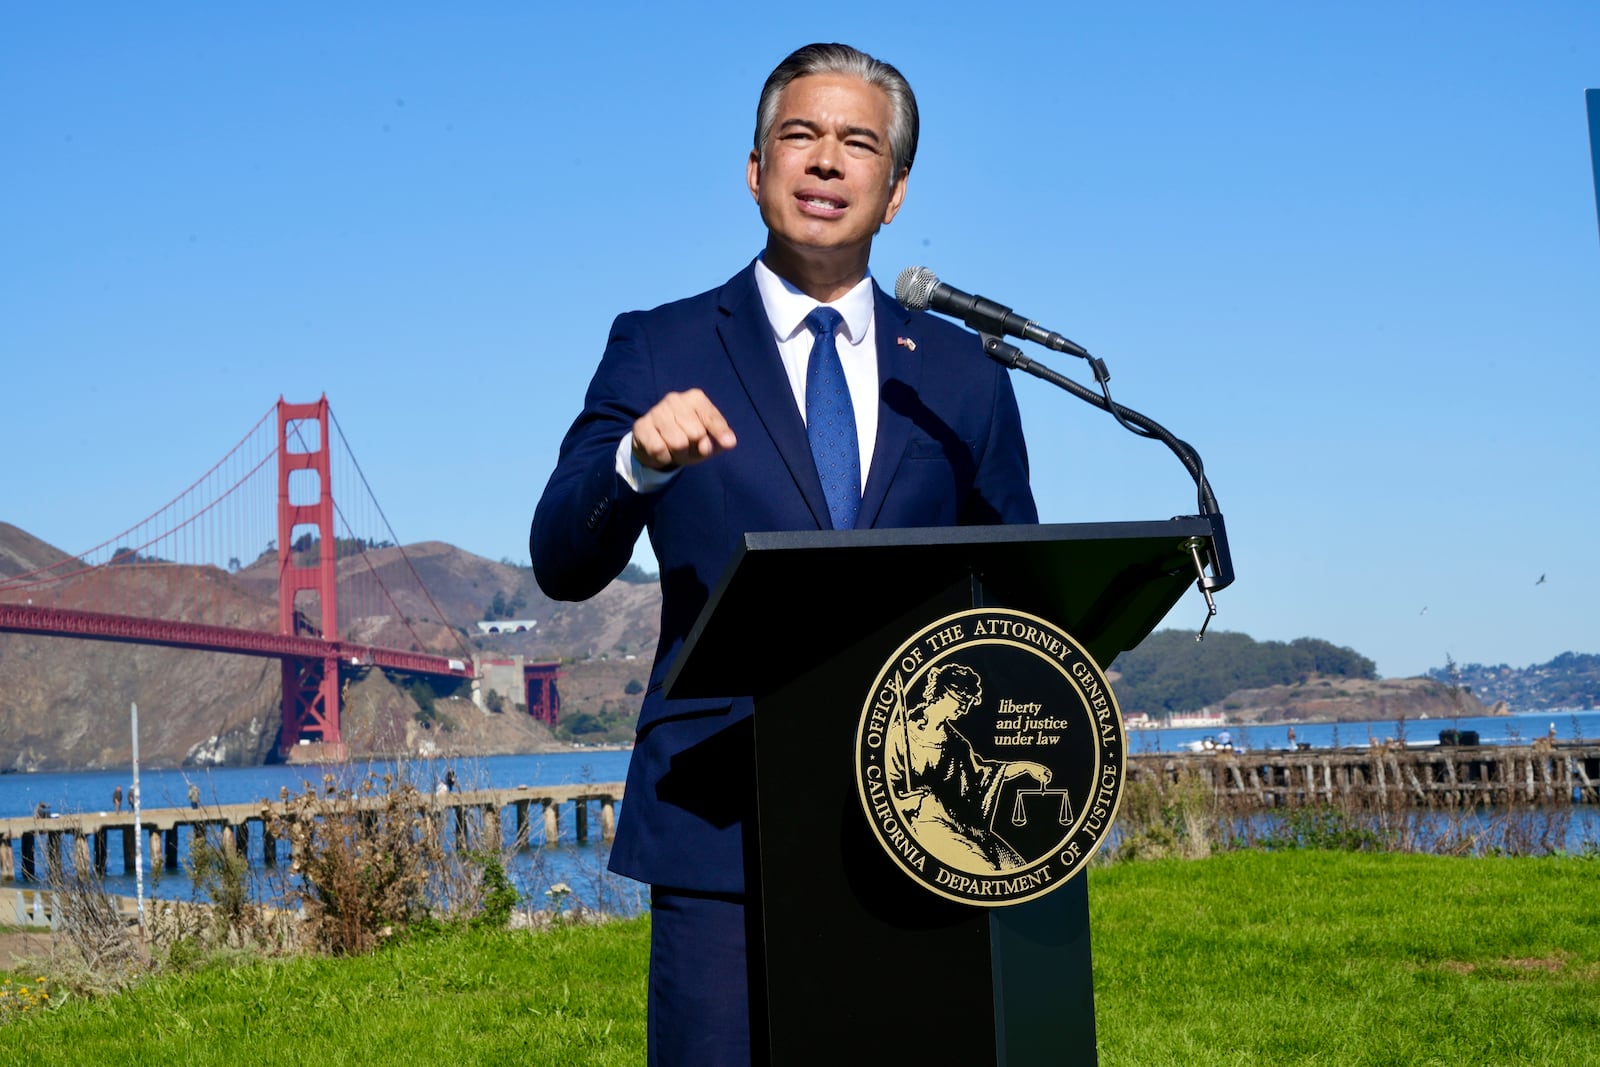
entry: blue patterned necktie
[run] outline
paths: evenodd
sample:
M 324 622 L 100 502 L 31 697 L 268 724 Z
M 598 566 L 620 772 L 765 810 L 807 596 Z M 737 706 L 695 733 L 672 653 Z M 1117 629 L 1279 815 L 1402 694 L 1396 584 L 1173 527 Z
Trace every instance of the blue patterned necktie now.
M 807 437 L 822 483 L 834 529 L 849 529 L 854 527 L 861 500 L 859 451 L 856 424 L 848 387 L 835 343 L 834 332 L 842 321 L 840 313 L 826 306 L 819 306 L 806 317 L 805 323 L 813 333 L 813 343 L 807 367 L 805 396 Z

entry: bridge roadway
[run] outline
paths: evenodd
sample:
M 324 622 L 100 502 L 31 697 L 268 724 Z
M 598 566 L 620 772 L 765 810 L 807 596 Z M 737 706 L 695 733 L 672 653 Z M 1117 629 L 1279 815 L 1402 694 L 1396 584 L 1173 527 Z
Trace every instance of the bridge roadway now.
M 554 786 L 530 786 L 420 794 L 417 809 L 440 819 L 447 811 L 454 816 L 457 841 L 465 840 L 471 829 L 470 813 L 480 813 L 485 836 L 494 844 L 503 847 L 502 812 L 512 809 L 515 831 L 511 847 L 522 848 L 532 843 L 529 820 L 534 804 L 542 808 L 543 842 L 555 842 L 560 836 L 560 806 L 571 803 L 575 838 L 582 843 L 589 839 L 589 804 L 598 802 L 602 840 L 610 841 L 615 829 L 615 804 L 624 797 L 623 782 Z M 0 818 L 0 882 L 44 880 L 51 861 L 59 864 L 63 847 L 70 842 L 75 864 L 92 864 L 101 875 L 107 871 L 110 833 L 119 832 L 123 874 L 134 872 L 137 854 L 134 815 L 131 811 Z M 217 827 L 223 847 L 249 855 L 250 823 L 258 824 L 267 865 L 280 861 L 279 842 L 270 832 L 271 817 L 290 815 L 291 803 L 259 801 L 187 808 L 148 809 L 140 811 L 139 828 L 148 834 L 148 869 L 177 870 L 180 851 L 179 830 L 187 827 L 191 836 Z M 339 809 L 376 813 L 390 802 L 382 795 L 339 798 Z M 45 863 L 40 864 L 40 837 L 44 843 Z
M 210 625 L 6 602 L 0 602 L 0 632 L 8 632 L 142 644 L 272 658 L 315 659 L 337 658 L 344 662 L 413 673 L 469 679 L 474 675 L 468 660 L 299 635 L 290 635 Z

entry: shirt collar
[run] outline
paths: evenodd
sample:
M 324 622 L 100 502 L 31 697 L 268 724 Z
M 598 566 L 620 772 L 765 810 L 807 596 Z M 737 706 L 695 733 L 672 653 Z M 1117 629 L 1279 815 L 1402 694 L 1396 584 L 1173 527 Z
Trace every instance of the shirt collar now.
M 805 317 L 820 305 L 818 301 L 802 292 L 776 274 L 758 257 L 755 266 L 755 280 L 769 321 L 779 341 L 789 340 L 803 327 Z M 861 341 L 872 321 L 875 304 L 872 279 L 870 273 L 842 297 L 828 304 L 841 314 L 846 335 L 854 344 Z

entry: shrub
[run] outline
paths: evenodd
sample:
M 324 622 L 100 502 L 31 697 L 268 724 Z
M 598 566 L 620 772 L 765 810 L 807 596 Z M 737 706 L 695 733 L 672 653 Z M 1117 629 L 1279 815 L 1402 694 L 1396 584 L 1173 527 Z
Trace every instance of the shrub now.
M 428 891 L 435 871 L 446 869 L 447 856 L 427 797 L 413 785 L 386 773 L 379 778 L 369 771 L 354 789 L 338 789 L 333 776 L 325 774 L 320 792 L 307 783 L 305 792 L 294 798 L 285 797 L 287 814 L 263 811 L 274 835 L 289 841 L 293 852 L 291 896 L 303 906 L 316 946 L 339 955 L 361 953 L 429 913 Z
M 1201 858 L 1210 855 L 1216 843 L 1216 799 L 1211 785 L 1198 775 L 1183 772 L 1175 782 L 1161 783 L 1149 777 L 1126 782 L 1116 825 L 1119 831 L 1114 853 L 1116 860 L 1155 859 L 1172 857 Z
M 1303 849 L 1354 851 L 1375 851 L 1384 848 L 1384 838 L 1374 830 L 1356 825 L 1347 819 L 1343 811 L 1328 804 L 1287 810 L 1274 826 L 1257 840 L 1258 847 L 1270 850 Z
M 467 858 L 479 866 L 481 873 L 482 907 L 480 912 L 470 920 L 470 926 L 477 927 L 506 928 L 510 922 L 512 912 L 519 900 L 519 895 L 510 881 L 500 856 L 493 852 L 475 851 L 467 854 Z

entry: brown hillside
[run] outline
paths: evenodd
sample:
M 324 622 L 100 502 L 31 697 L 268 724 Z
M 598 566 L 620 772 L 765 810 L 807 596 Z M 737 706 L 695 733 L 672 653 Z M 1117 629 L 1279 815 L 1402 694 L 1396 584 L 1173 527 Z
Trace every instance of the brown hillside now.
M 467 757 L 542 751 L 555 745 L 550 729 L 527 715 L 512 713 L 490 714 L 479 709 L 469 700 L 456 698 L 438 699 L 431 722 L 418 721 L 416 703 L 382 671 L 369 671 L 352 680 L 344 695 L 342 728 L 348 747 L 370 758 L 433 757 Z
M 275 743 L 279 716 L 280 669 L 277 660 L 118 643 L 0 634 L 0 767 L 11 770 L 127 765 L 131 758 L 130 704 L 139 704 L 141 759 L 152 765 L 261 763 Z M 245 591 L 233 577 L 215 568 L 170 564 L 100 566 L 75 579 L 29 591 L 29 601 L 67 608 L 173 618 L 204 624 L 270 629 L 277 608 Z
M 0 769 L 124 766 L 132 755 L 127 710 L 134 701 L 140 706 L 142 759 L 153 765 L 261 763 L 274 750 L 278 731 L 280 670 L 277 660 L 91 641 L 0 634 Z M 340 598 L 343 605 L 375 605 L 378 580 L 396 590 L 414 588 L 413 568 L 426 584 L 437 607 L 409 592 L 356 622 L 357 640 L 401 649 L 419 643 L 436 654 L 522 655 L 533 658 L 574 660 L 561 684 L 566 712 L 637 705 L 622 689 L 631 678 L 647 679 L 659 621 L 659 586 L 616 583 L 583 605 L 551 602 L 538 591 L 530 569 L 488 560 L 435 541 L 405 548 L 378 549 L 340 561 Z M 277 616 L 275 561 L 269 556 L 232 575 L 216 568 L 169 564 L 99 566 L 77 580 L 27 594 L 37 603 L 274 630 Z M 372 671 L 347 678 L 343 725 L 354 757 L 429 753 L 467 755 L 538 750 L 553 743 L 547 729 L 526 716 L 481 713 L 470 701 L 439 700 L 441 716 L 432 730 L 420 727 L 417 705 L 403 689 Z M 69 557 L 14 526 L 0 523 L 0 577 L 24 573 Z M 480 635 L 476 627 L 499 593 L 506 605 L 520 601 L 515 616 L 538 621 L 533 630 L 522 634 Z M 628 663 L 623 671 L 611 671 L 606 662 Z
M 67 554 L 53 547 L 11 524 L 0 522 L 0 578 L 7 578 L 45 568 L 70 558 Z

